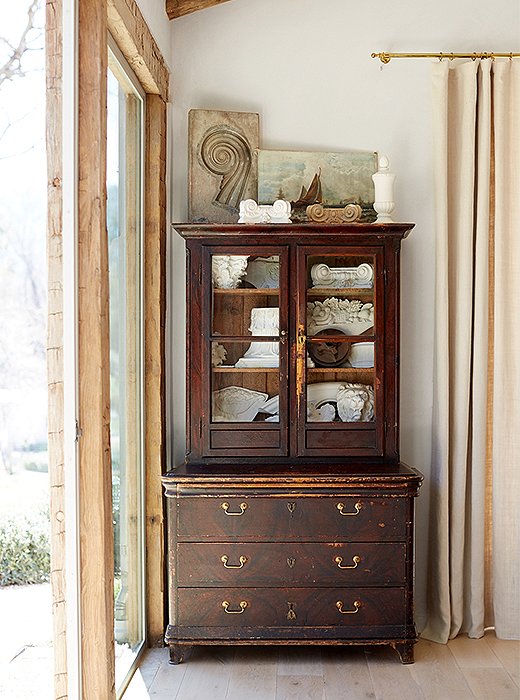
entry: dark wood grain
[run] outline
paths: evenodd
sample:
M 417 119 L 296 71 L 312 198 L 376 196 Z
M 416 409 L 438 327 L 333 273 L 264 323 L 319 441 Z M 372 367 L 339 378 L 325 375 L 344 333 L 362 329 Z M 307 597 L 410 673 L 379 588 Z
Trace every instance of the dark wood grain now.
M 221 497 L 183 497 L 179 499 L 177 510 L 178 519 L 177 530 L 180 541 L 284 540 L 305 541 L 326 541 L 330 539 L 373 542 L 404 540 L 406 533 L 406 500 L 401 498 L 388 499 L 345 496 L 319 496 L 303 498 L 281 498 L 246 496 L 237 496 L 230 492 L 223 491 Z M 224 502 L 229 504 L 228 513 L 240 513 L 242 502 L 246 507 L 241 515 L 227 515 L 223 507 Z M 337 506 L 343 502 L 342 511 L 353 515 L 341 515 Z M 294 511 L 289 511 L 288 504 L 294 504 Z M 359 513 L 355 504 L 359 504 Z
M 380 585 L 404 585 L 406 569 L 406 543 L 342 543 L 338 542 L 316 543 L 275 542 L 261 543 L 242 542 L 238 543 L 223 542 L 210 544 L 202 543 L 179 543 L 177 557 L 177 579 L 179 587 L 210 586 L 268 586 L 277 587 L 289 585 L 316 586 L 353 585 L 357 586 Z M 226 565 L 235 568 L 226 568 L 222 556 L 226 556 Z

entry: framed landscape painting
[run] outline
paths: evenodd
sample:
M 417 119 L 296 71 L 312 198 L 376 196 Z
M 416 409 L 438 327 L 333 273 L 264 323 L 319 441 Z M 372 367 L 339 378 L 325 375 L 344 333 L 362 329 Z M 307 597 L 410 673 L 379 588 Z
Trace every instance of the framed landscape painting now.
M 373 208 L 374 192 L 372 176 L 377 170 L 377 153 L 370 151 L 328 152 L 281 151 L 258 149 L 256 153 L 258 173 L 258 200 L 260 204 L 271 204 L 279 198 L 291 202 L 293 220 L 305 220 L 307 206 L 314 204 L 321 204 L 325 207 L 335 207 L 340 208 L 352 203 L 359 204 L 363 210 L 361 221 L 373 221 L 377 217 Z

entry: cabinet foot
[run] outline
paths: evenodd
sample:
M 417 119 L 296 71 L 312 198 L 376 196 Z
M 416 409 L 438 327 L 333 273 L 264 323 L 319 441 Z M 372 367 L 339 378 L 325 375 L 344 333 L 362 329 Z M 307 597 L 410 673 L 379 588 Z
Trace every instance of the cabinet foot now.
M 170 658 L 169 663 L 173 665 L 177 665 L 181 663 L 184 659 L 186 648 L 185 646 L 174 644 L 170 644 L 169 649 L 170 654 Z
M 414 664 L 414 642 L 410 641 L 411 642 L 396 643 L 392 645 L 395 649 L 399 655 L 402 664 Z

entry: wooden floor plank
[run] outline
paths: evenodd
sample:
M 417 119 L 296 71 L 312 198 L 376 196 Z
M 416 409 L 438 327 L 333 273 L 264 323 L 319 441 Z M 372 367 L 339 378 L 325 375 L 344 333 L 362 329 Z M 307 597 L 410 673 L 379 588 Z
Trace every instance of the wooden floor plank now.
M 281 675 L 278 677 L 275 700 L 324 700 L 324 680 L 322 676 L 302 675 L 297 676 Z M 338 696 L 342 699 L 346 696 Z
M 503 666 L 508 672 L 519 688 L 520 686 L 520 641 L 515 641 L 498 639 L 493 631 L 488 631 L 484 638 L 486 642 L 500 661 Z
M 277 665 L 277 650 L 273 648 L 257 648 L 239 647 L 235 653 L 226 699 L 228 700 L 271 700 L 275 697 L 276 689 Z
M 519 700 L 520 694 L 518 687 L 504 668 L 476 668 L 464 667 L 462 671 L 473 693 L 474 697 L 478 700 Z
M 181 686 L 187 671 L 187 666 L 182 664 L 175 666 L 168 663 L 166 658 L 158 670 L 149 687 L 147 697 L 152 698 L 161 698 L 166 697 L 171 700 L 176 697 Z
M 197 647 L 184 663 L 170 668 L 185 668 L 185 673 L 177 694 L 171 694 L 163 697 L 169 700 L 219 700 L 225 700 L 227 694 L 235 651 L 233 647 Z M 159 693 L 157 693 L 157 700 L 162 699 Z M 156 680 L 150 690 L 153 692 Z
M 412 675 L 411 670 L 412 666 L 401 664 L 399 657 L 394 650 L 386 646 L 379 647 L 375 646 L 366 648 L 367 660 L 376 700 L 422 700 L 425 696 L 419 683 Z M 441 700 L 456 700 L 446 694 Z
M 324 688 L 324 694 L 325 700 L 368 700 L 375 697 L 374 689 L 368 666 L 367 659 L 363 647 L 347 647 L 340 647 L 323 648 L 322 653 Z
M 321 649 L 319 646 L 288 646 L 279 648 L 278 667 L 278 676 L 300 676 L 304 675 L 315 676 L 323 676 L 323 671 Z
M 420 640 L 415 649 L 415 655 L 416 663 L 409 667 L 412 676 L 422 690 L 423 696 L 426 700 L 468 700 L 474 697 L 455 659 L 447 645 L 438 644 L 425 640 Z
M 497 657 L 492 651 L 484 638 L 476 639 L 471 639 L 466 635 L 461 635 L 449 641 L 448 646 L 457 663 L 460 668 L 471 668 L 500 667 L 501 663 Z

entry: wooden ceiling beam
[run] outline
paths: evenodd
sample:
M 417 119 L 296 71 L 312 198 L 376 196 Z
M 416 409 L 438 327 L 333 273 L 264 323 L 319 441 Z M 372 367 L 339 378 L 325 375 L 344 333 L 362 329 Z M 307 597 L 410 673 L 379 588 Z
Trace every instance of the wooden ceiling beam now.
M 204 9 L 229 1 L 230 0 L 166 0 L 166 12 L 170 20 Z

